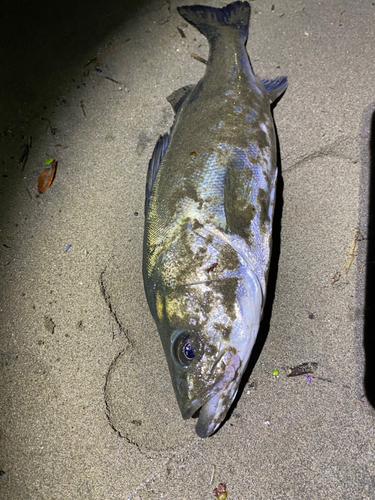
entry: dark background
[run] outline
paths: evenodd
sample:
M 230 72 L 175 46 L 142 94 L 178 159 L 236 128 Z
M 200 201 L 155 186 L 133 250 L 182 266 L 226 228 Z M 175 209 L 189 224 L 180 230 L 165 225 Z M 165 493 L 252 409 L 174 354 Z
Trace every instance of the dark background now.
M 366 361 L 365 372 L 365 387 L 367 398 L 374 408 L 375 406 L 375 330 L 374 326 L 375 314 L 375 310 L 374 306 L 375 302 L 375 110 L 371 116 L 370 137 L 369 145 L 370 151 L 370 175 L 369 198 L 368 221 L 368 239 L 367 256 L 366 260 L 367 264 L 366 281 L 365 315 L 364 330 L 364 344 Z
M 39 105 L 46 107 L 64 85 L 76 72 L 77 66 L 82 66 L 89 61 L 90 54 L 95 57 L 99 48 L 114 36 L 119 26 L 129 18 L 147 8 L 147 0 L 66 0 L 59 2 L 41 0 L 33 1 L 8 1 L 2 4 L 0 20 L 0 47 L 1 61 L 0 80 L 1 84 L 0 107 L 2 130 L 5 125 L 15 129 L 22 119 L 26 120 L 34 113 L 40 112 Z

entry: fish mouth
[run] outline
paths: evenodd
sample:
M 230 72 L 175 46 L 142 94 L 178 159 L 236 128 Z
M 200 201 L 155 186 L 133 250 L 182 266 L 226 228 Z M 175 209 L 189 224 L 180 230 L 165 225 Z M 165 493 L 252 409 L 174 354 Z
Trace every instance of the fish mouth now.
M 183 418 L 186 419 L 198 414 L 198 421 L 196 425 L 196 432 L 199 437 L 205 438 L 213 434 L 218 428 L 225 418 L 237 393 L 240 377 L 238 372 L 241 365 L 241 360 L 238 355 L 227 351 L 222 359 L 227 358 L 226 368 L 222 377 L 209 391 L 205 396 L 203 402 L 201 398 L 195 398 L 183 414 Z

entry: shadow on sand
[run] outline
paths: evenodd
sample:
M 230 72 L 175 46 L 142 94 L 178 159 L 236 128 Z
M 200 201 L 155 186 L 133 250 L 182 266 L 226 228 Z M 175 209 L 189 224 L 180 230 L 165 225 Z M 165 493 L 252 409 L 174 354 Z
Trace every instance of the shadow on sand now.
M 371 117 L 369 142 L 366 144 L 369 149 L 369 156 L 366 155 L 366 150 L 362 156 L 363 159 L 364 155 L 367 165 L 362 164 L 362 168 L 367 168 L 369 170 L 367 174 L 369 183 L 368 192 L 367 241 L 366 270 L 365 298 L 364 317 L 363 343 L 365 354 L 365 362 L 364 385 L 367 398 L 371 405 L 375 408 L 375 332 L 374 328 L 375 324 L 375 229 L 375 104 L 373 104 Z

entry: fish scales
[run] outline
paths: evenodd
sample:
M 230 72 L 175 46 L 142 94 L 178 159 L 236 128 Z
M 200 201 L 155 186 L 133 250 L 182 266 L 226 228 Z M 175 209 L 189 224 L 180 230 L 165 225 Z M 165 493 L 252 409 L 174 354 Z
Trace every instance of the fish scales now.
M 221 9 L 202 6 L 192 6 L 177 8 L 180 14 L 207 37 L 210 48 L 205 74 L 198 83 L 175 91 L 168 99 L 175 111 L 175 120 L 170 132 L 159 138 L 149 165 L 146 190 L 143 272 L 146 296 L 163 344 L 174 388 L 183 418 L 199 414 L 196 429 L 198 436 L 206 437 L 214 433 L 223 421 L 235 397 L 257 336 L 264 306 L 272 243 L 272 231 L 277 173 L 277 156 L 276 139 L 271 104 L 280 97 L 287 87 L 287 79 L 281 76 L 270 81 L 254 76 L 245 46 L 250 16 L 250 5 L 246 2 L 234 2 Z

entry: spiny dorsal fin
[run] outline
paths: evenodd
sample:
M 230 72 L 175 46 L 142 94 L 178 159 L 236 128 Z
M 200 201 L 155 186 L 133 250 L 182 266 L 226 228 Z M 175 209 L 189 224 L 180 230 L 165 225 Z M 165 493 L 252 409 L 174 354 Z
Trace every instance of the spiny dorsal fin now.
M 156 144 L 151 158 L 149 162 L 146 185 L 145 212 L 146 214 L 149 203 L 152 188 L 164 155 L 168 147 L 173 128 L 173 124 L 170 131 L 162 136 L 160 136 Z M 196 85 L 187 85 L 173 92 L 167 99 L 172 106 L 175 113 L 177 114 L 186 98 L 191 93 L 195 86 Z
M 170 132 L 160 136 L 156 144 L 151 158 L 149 162 L 146 184 L 145 209 L 145 213 L 146 215 L 149 203 L 151 191 L 153 185 L 158 171 L 163 157 L 168 146 L 173 126 L 171 127 Z

